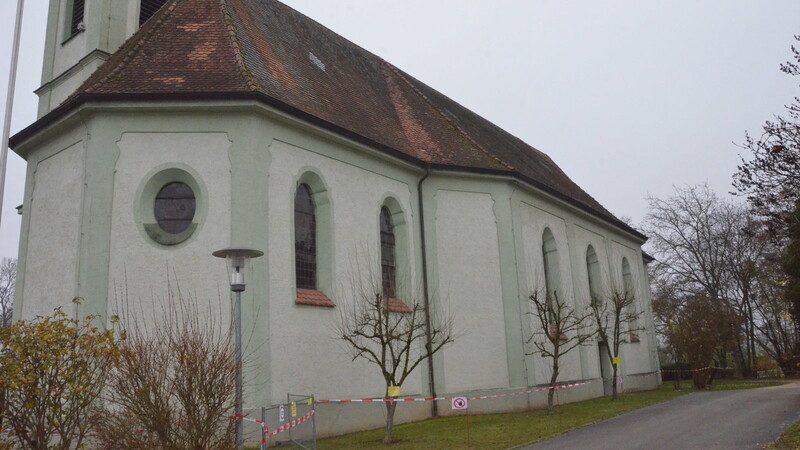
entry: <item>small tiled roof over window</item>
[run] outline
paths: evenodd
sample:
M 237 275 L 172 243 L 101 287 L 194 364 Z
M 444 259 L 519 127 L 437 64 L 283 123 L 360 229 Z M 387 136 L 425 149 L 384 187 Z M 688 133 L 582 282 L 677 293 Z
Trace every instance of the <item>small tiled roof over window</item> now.
M 302 119 L 430 169 L 455 170 L 513 176 L 582 209 L 639 237 L 644 237 L 616 218 L 566 176 L 548 156 L 389 63 L 276 0 L 168 0 L 166 4 L 103 65 L 62 106 L 50 114 L 61 114 L 84 101 L 203 99 L 233 99 L 254 98 Z M 21 140 L 27 134 L 24 130 L 13 139 Z

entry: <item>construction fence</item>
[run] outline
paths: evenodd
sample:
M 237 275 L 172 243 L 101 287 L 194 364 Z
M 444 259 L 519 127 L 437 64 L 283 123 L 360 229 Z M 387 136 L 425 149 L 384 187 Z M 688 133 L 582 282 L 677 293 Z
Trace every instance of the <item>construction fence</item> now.
M 567 403 L 599 396 L 605 394 L 612 379 L 599 379 L 561 384 L 552 388 L 547 386 L 487 395 L 475 395 L 465 394 L 431 397 L 317 399 L 312 395 L 287 394 L 287 402 L 262 408 L 258 417 L 258 410 L 243 418 L 248 441 L 260 440 L 262 448 L 281 445 L 289 445 L 306 449 L 316 449 L 316 441 L 318 433 L 326 435 L 338 434 L 381 426 L 385 419 L 385 409 L 382 405 L 388 402 L 404 403 L 408 405 L 397 409 L 396 423 L 423 419 L 430 416 L 431 402 L 436 402 L 441 415 L 455 415 L 467 413 L 478 414 L 497 412 L 520 411 L 542 406 L 548 391 L 555 388 L 558 403 Z M 661 372 L 617 376 L 618 392 L 623 394 L 627 391 L 639 390 L 658 385 L 661 379 Z M 318 417 L 324 417 L 325 423 L 320 431 Z

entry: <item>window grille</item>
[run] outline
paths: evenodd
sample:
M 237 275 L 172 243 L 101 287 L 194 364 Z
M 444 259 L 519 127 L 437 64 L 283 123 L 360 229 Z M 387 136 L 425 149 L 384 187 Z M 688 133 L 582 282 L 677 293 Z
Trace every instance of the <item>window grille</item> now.
M 196 201 L 194 193 L 188 185 L 180 182 L 173 182 L 163 186 L 156 196 L 154 204 L 154 215 L 159 227 L 169 234 L 178 234 L 188 229 L 191 224 L 195 214 L 196 208 Z
M 70 36 L 77 34 L 79 31 L 83 31 L 81 25 L 84 21 L 84 0 L 73 0 L 71 13 L 70 26 Z
M 298 187 L 295 199 L 295 256 L 296 278 L 296 287 L 303 289 L 316 289 L 316 228 L 315 207 L 311 190 L 306 184 L 302 184 Z
M 387 208 L 383 207 L 381 210 L 380 219 L 381 260 L 383 295 L 388 298 L 392 298 L 396 296 L 396 274 L 395 251 L 395 237 L 391 214 Z
M 586 257 L 589 292 L 591 304 L 597 304 L 599 301 L 599 280 L 600 276 L 599 267 L 599 260 L 593 246 L 589 245 L 587 248 Z
M 625 297 L 628 302 L 627 312 L 631 317 L 628 326 L 634 329 L 638 327 L 638 313 L 636 303 L 635 291 L 631 269 L 627 258 L 623 258 L 622 263 L 623 288 Z M 632 333 L 631 338 L 634 342 L 638 342 L 638 336 L 634 333 Z
M 141 0 L 140 12 L 139 19 L 139 25 L 140 27 L 151 17 L 165 4 L 167 0 Z
M 546 228 L 543 233 L 542 238 L 542 247 L 543 265 L 545 280 L 545 299 L 548 309 L 551 321 L 555 320 L 554 312 L 562 303 L 563 299 L 559 298 L 558 290 L 560 286 L 560 279 L 558 257 L 558 252 L 554 235 L 550 229 Z

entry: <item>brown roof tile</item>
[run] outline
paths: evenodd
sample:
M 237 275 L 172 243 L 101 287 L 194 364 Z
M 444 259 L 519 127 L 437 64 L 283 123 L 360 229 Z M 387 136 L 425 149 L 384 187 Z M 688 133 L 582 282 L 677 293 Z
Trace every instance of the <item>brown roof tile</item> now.
M 336 306 L 323 292 L 316 290 L 296 288 L 296 296 L 295 303 L 299 305 L 316 306 L 327 307 L 331 308 Z
M 566 176 L 549 157 L 380 58 L 276 0 L 171 0 L 82 85 L 64 107 L 83 98 L 101 99 L 153 99 L 195 94 L 197 98 L 240 98 L 245 94 L 259 95 L 274 105 L 280 105 L 301 117 L 314 119 L 336 131 L 346 133 L 411 160 L 437 168 L 451 168 L 513 175 L 639 236 L 644 237 L 617 219 Z

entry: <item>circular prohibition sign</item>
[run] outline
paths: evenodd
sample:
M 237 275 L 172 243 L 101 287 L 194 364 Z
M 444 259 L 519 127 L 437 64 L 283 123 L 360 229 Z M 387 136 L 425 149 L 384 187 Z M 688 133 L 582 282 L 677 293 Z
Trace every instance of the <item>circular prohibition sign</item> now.
M 451 403 L 452 409 L 457 410 L 467 409 L 468 405 L 468 401 L 466 397 L 457 397 L 452 399 Z

